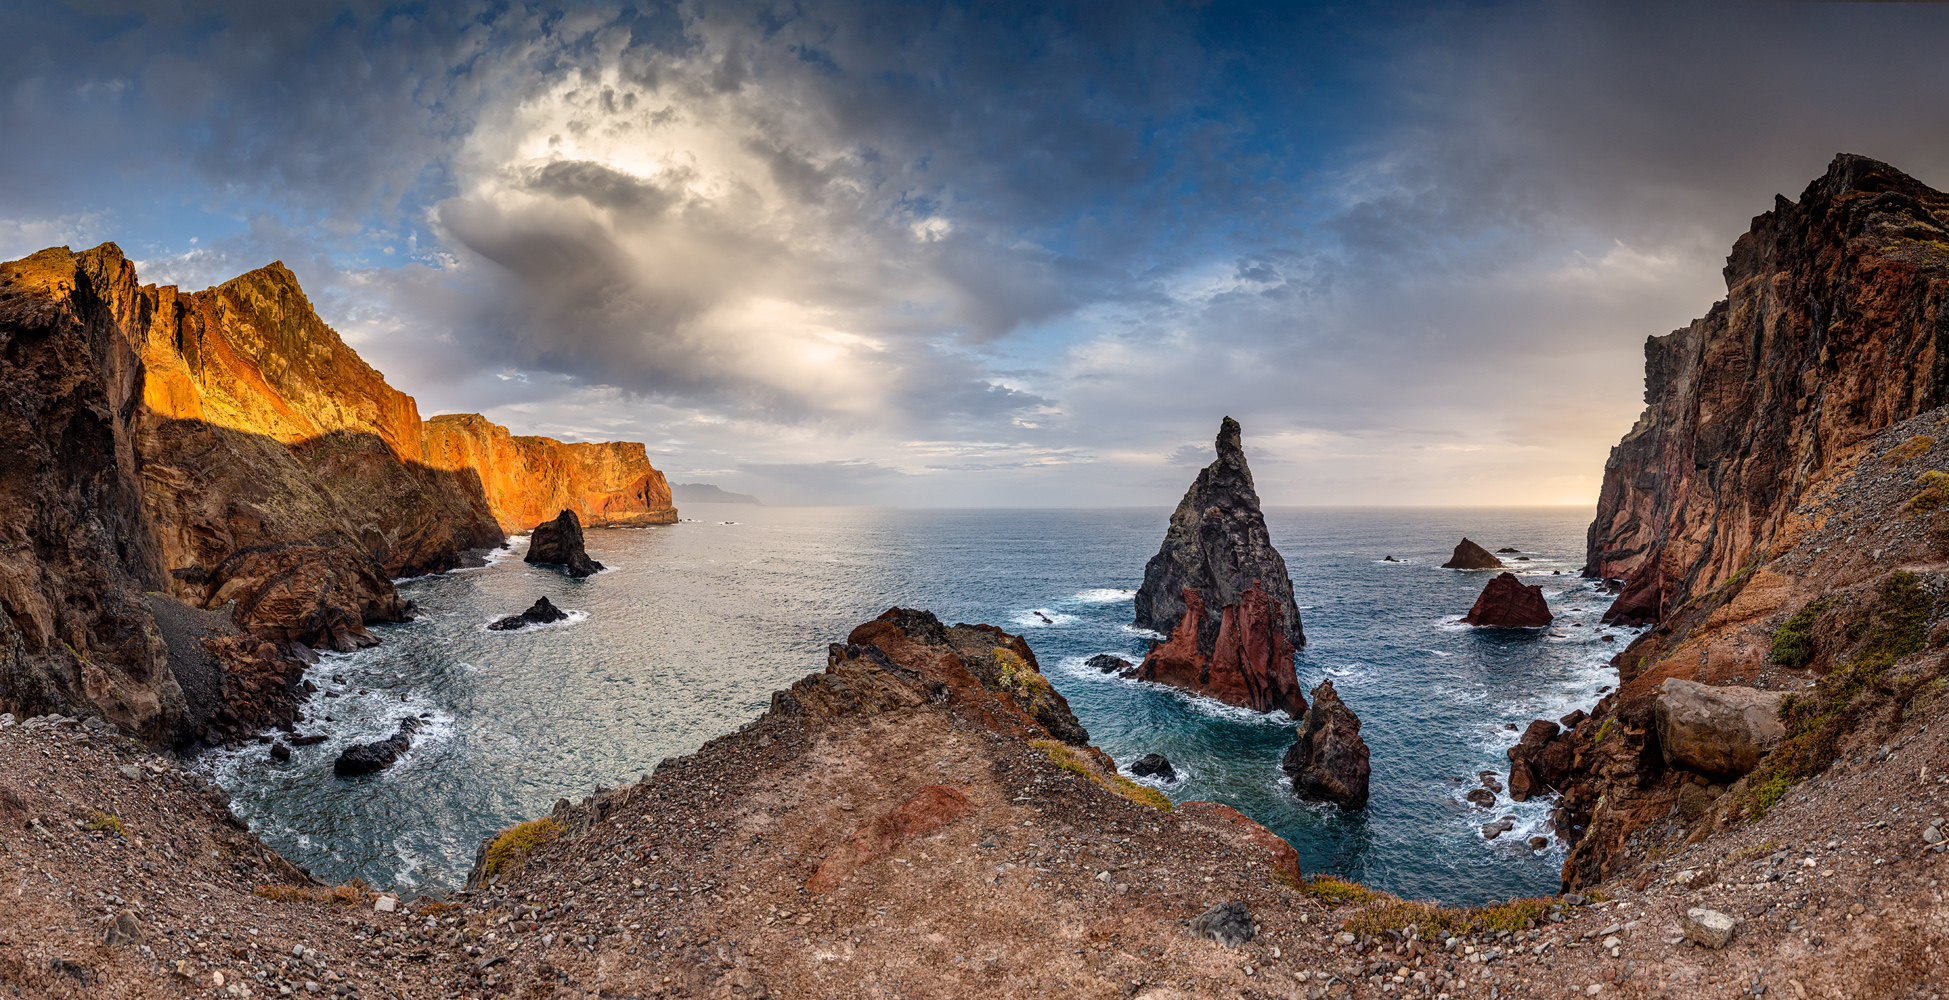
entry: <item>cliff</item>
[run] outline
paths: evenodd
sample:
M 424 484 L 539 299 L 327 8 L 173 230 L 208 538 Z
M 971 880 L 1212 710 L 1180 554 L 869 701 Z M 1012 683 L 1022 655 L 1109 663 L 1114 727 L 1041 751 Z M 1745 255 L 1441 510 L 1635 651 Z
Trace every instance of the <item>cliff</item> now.
M 0 386 L 18 402 L 4 437 L 18 460 L 0 468 L 0 487 L 20 497 L 15 562 L 1 601 L 20 640 L 0 682 L 0 710 L 101 714 L 151 739 L 183 735 L 184 703 L 147 613 L 130 596 L 157 589 L 202 609 L 235 602 L 230 618 L 260 638 L 276 640 L 268 655 L 282 663 L 288 641 L 344 650 L 375 641 L 364 626 L 408 617 L 390 579 L 454 568 L 542 519 L 532 511 L 576 509 L 597 525 L 674 521 L 667 487 L 639 444 L 565 444 L 544 438 L 517 438 L 479 418 L 421 420 L 413 398 L 391 387 L 316 316 L 291 272 L 276 263 L 199 293 L 139 283 L 133 266 L 113 243 L 81 254 L 57 247 L 0 267 L 6 291 L 0 329 L 15 354 L 0 367 Z M 272 662 L 233 642 L 261 667 Z
M 1944 293 L 1949 292 L 1949 198 L 1882 163 L 1843 155 L 1793 203 L 1781 199 L 1738 240 L 1725 269 L 1729 297 L 1685 330 L 1652 340 L 1647 347 L 1647 410 L 1611 455 L 1589 547 L 1588 575 L 1626 578 L 1612 619 L 1655 623 L 1614 659 L 1621 685 L 1561 735 L 1511 750 L 1514 767 L 1529 786 L 1562 788 L 1556 828 L 1573 846 L 1562 876 L 1570 888 L 1616 878 L 1663 854 L 1756 824 L 1787 803 L 1847 800 L 1846 787 L 1827 789 L 1821 775 L 1845 761 L 1859 783 L 1939 712 L 1949 628 L 1938 596 L 1949 587 L 1949 520 L 1943 509 L 1949 456 L 1936 442 L 1945 425 Z
M 1728 297 L 1688 327 L 1646 342 L 1646 410 L 1609 457 L 1588 544 L 1586 576 L 1626 579 L 1612 620 L 1651 621 L 1776 554 L 1791 513 L 1805 494 L 1880 429 L 1949 401 L 1949 328 L 1942 321 L 1945 294 L 1949 294 L 1949 198 L 1883 163 L 1844 154 L 1793 203 L 1781 197 L 1736 243 L 1724 269 Z

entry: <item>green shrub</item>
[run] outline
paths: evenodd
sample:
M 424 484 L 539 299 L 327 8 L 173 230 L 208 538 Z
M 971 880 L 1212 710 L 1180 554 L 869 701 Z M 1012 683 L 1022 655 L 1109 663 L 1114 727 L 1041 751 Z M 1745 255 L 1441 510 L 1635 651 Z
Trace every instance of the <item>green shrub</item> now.
M 1791 616 L 1776 630 L 1769 653 L 1769 661 L 1795 669 L 1803 668 L 1814 656 L 1814 648 L 1812 631 L 1821 608 L 1827 603 L 1828 598 L 1819 598 L 1809 602 Z
M 1360 884 L 1331 876 L 1318 876 L 1306 882 L 1300 889 L 1307 896 L 1332 905 L 1367 902 L 1380 898 L 1380 894 Z
M 485 856 L 483 873 L 489 880 L 522 859 L 533 850 L 558 838 L 562 832 L 562 827 L 550 817 L 515 824 L 501 832 L 490 845 Z
M 1113 772 L 1106 774 L 1094 766 L 1072 747 L 1056 740 L 1030 740 L 1031 745 L 1041 750 L 1060 768 L 1083 777 L 1124 798 L 1167 812 L 1171 811 L 1173 807 L 1168 797 L 1158 790 L 1138 783 L 1122 775 Z

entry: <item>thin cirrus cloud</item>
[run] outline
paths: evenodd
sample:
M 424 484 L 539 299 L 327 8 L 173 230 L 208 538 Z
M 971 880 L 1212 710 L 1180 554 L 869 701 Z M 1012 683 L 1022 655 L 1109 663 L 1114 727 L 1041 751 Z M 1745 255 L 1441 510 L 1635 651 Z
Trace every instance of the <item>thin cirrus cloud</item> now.
M 1732 241 L 1778 191 L 1793 197 L 1840 150 L 1883 157 L 1930 183 L 1949 183 L 1949 133 L 1939 129 L 1949 74 L 1932 49 L 1949 16 L 1921 5 L 1051 5 L 682 3 L 619 7 L 89 2 L 15 5 L 0 15 L 0 127 L 32 141 L 0 148 L 0 257 L 55 242 L 121 241 L 148 278 L 199 286 L 281 258 L 299 274 L 322 313 L 427 411 L 480 410 L 525 432 L 644 440 L 667 471 L 786 502 L 1171 503 L 1224 413 L 1242 419 L 1261 491 L 1271 502 L 1589 502 L 1606 452 L 1639 409 L 1642 340 L 1688 322 L 1724 292 L 1716 271 Z

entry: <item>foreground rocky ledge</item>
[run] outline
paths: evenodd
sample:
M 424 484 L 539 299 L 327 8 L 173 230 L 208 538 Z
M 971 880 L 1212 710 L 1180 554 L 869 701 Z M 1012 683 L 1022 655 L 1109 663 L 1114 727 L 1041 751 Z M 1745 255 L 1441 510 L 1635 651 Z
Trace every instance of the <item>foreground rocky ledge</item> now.
M 320 887 L 243 831 L 208 784 L 129 740 L 67 720 L 0 727 L 0 878 L 13 887 L 0 937 L 0 990 L 46 998 L 344 996 L 383 998 L 805 997 L 1396 997 L 1711 996 L 1762 985 L 1777 996 L 1926 997 L 1945 973 L 1934 943 L 1949 914 L 1934 883 L 1945 858 L 1920 839 L 1938 787 L 1906 764 L 1949 765 L 1949 732 L 1919 735 L 1899 750 L 1904 767 L 1865 766 L 1805 788 L 1761 823 L 1674 852 L 1634 879 L 1581 894 L 1464 912 L 1401 902 L 1331 878 L 1304 879 L 1286 842 L 1224 805 L 1185 802 L 1173 810 L 1114 775 L 1092 749 L 1049 738 L 1009 687 L 1036 688 L 1018 666 L 1006 684 L 981 680 L 981 655 L 1007 667 L 1018 638 L 981 626 L 943 626 L 922 612 L 896 612 L 853 633 L 888 642 L 835 644 L 827 670 L 800 682 L 756 723 L 661 765 L 639 782 L 584 798 L 484 845 L 471 892 L 401 901 L 360 886 Z M 1722 950 L 1691 945 L 1683 936 L 1691 909 L 1712 910 L 1694 933 L 1733 932 Z M 1859 812 L 1876 801 L 1888 808 L 1884 826 Z M 1207 926 L 1215 936 L 1251 937 L 1233 947 L 1195 934 Z

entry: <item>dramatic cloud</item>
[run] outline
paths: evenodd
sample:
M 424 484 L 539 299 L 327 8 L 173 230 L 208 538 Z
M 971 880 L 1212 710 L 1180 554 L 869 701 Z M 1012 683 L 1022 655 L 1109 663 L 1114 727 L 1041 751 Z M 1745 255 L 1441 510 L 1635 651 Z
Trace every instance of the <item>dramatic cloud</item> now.
M 940 5 L 746 2 L 603 6 L 147 3 L 16 5 L 0 22 L 0 223 L 0 257 L 112 238 L 141 261 L 144 278 L 199 286 L 283 258 L 350 342 L 430 411 L 479 410 L 531 433 L 644 440 L 674 476 L 806 503 L 1172 503 L 1224 413 L 1242 419 L 1261 490 L 1272 503 L 1589 502 L 1607 449 L 1637 415 L 1643 339 L 1687 323 L 1721 295 L 1719 263 L 1750 217 L 1805 186 L 1839 150 L 1885 158 L 1930 183 L 1949 184 L 1948 69 L 1935 52 L 1949 13 L 1924 5 L 1531 5 L 1321 8 L 1225 4 Z

